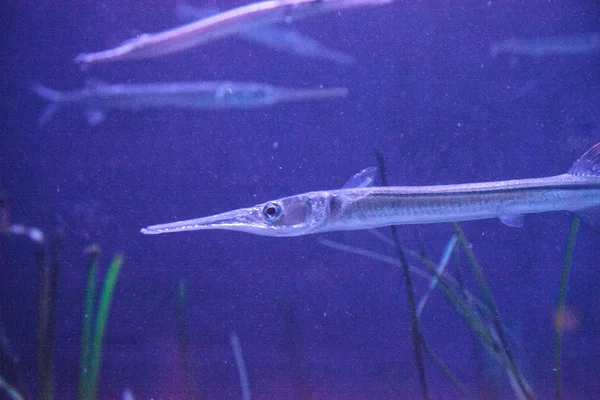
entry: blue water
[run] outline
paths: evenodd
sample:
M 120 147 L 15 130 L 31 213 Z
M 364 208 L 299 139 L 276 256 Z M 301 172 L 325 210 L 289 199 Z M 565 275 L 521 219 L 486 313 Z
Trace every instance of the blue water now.
M 323 238 L 395 256 L 395 250 L 365 231 L 323 234 L 293 238 L 270 238 L 220 230 L 145 237 L 138 230 L 147 225 L 214 214 L 306 191 L 340 188 L 351 175 L 375 163 L 375 149 L 383 151 L 391 185 L 424 185 L 546 176 L 562 173 L 600 137 L 600 53 L 535 57 L 488 54 L 490 42 L 513 37 L 538 37 L 599 32 L 600 7 L 594 0 L 561 2 L 532 1 L 520 6 L 493 1 L 442 2 L 412 1 L 315 17 L 293 24 L 299 31 L 358 59 L 354 66 L 343 66 L 295 57 L 231 39 L 155 59 L 109 63 L 82 71 L 71 61 L 76 53 L 106 49 L 141 32 L 153 32 L 176 25 L 175 1 L 10 1 L 2 18 L 2 134 L 0 142 L 0 192 L 9 221 L 42 228 L 49 242 L 61 236 L 53 350 L 55 399 L 76 399 L 87 245 L 95 243 L 101 246 L 100 279 L 115 252 L 124 253 L 124 263 L 115 291 L 104 341 L 98 399 L 118 399 L 128 387 L 137 399 L 242 399 L 230 333 L 239 335 L 253 399 L 421 399 L 402 272 L 392 265 L 327 248 L 318 241 Z M 571 216 L 560 212 L 526 216 L 524 229 L 509 228 L 494 220 L 461 223 L 495 296 L 518 366 L 538 399 L 554 398 L 553 346 L 559 279 Z M 169 110 L 112 111 L 101 125 L 90 127 L 79 109 L 63 109 L 42 129 L 35 124 L 46 103 L 28 89 L 33 81 L 61 90 L 80 88 L 87 80 L 126 83 L 208 80 L 260 81 L 286 87 L 347 86 L 351 92 L 346 99 L 285 104 L 257 110 L 217 112 Z M 36 323 L 39 281 L 32 242 L 23 236 L 1 235 L 0 240 L 0 321 L 5 339 L 0 373 L 27 398 L 40 398 L 36 353 Z M 577 237 L 563 329 L 563 399 L 593 398 L 600 390 L 600 295 L 597 276 L 600 257 L 599 234 L 583 224 Z M 439 290 L 435 290 L 420 319 L 423 338 L 477 399 L 516 398 L 506 375 Z M 453 231 L 449 224 L 398 228 L 403 245 L 438 261 Z M 424 370 L 432 399 L 465 399 L 426 354 Z M 176 323 L 176 291 L 181 279 L 187 286 L 185 324 L 191 380 L 183 373 Z M 447 270 L 481 298 L 463 254 L 450 262 Z M 428 281 L 413 276 L 417 301 L 427 290 Z M 224 10 L 241 4 L 229 1 L 216 4 Z

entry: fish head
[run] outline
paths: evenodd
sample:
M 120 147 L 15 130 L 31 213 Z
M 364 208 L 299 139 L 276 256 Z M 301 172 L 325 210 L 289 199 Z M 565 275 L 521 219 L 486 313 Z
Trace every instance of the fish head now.
M 198 230 L 214 230 L 212 229 L 239 231 L 264 236 L 282 237 L 299 236 L 322 231 L 326 223 L 329 212 L 329 201 L 330 195 L 326 192 L 313 192 L 304 194 L 293 196 L 267 202 L 251 207 L 239 209 L 207 217 L 152 226 L 142 229 L 143 234 L 154 234 Z

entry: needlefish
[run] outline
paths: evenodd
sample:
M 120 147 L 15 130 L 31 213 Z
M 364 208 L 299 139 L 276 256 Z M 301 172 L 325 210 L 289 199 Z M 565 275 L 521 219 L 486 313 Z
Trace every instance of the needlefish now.
M 496 57 L 503 53 L 507 53 L 515 55 L 525 55 L 537 57 L 552 55 L 568 55 L 594 53 L 600 52 L 600 33 L 590 33 L 568 36 L 555 36 L 528 38 L 523 38 L 517 37 L 499 41 L 492 42 L 490 46 L 490 56 Z
M 289 22 L 303 18 L 338 10 L 367 6 L 381 5 L 390 3 L 395 0 L 271 0 L 249 4 L 239 7 L 175 28 L 151 34 L 142 34 L 132 39 L 126 41 L 114 48 L 98 52 L 80 54 L 75 57 L 74 62 L 87 64 L 130 59 L 140 59 L 154 57 L 178 52 L 226 36 L 280 22 Z
M 577 160 L 566 174 L 541 178 L 449 185 L 421 186 L 371 187 L 377 168 L 368 168 L 353 176 L 342 189 L 312 192 L 291 196 L 250 207 L 201 218 L 150 226 L 140 231 L 145 234 L 155 234 L 187 231 L 217 229 L 240 231 L 259 235 L 280 237 L 295 236 L 334 231 L 369 229 L 390 225 L 436 223 L 498 218 L 507 225 L 519 227 L 523 225 L 523 214 L 562 210 L 576 213 L 586 223 L 598 230 L 600 226 L 600 142 Z
M 144 108 L 183 108 L 203 110 L 218 110 L 249 109 L 273 105 L 277 103 L 343 97 L 348 94 L 348 89 L 343 87 L 323 88 L 285 88 L 262 83 L 242 82 L 185 82 L 138 84 L 88 84 L 84 88 L 65 92 L 60 92 L 41 85 L 34 85 L 33 89 L 37 94 L 51 102 L 37 122 L 42 127 L 58 110 L 60 106 L 76 106 L 84 109 L 89 123 L 94 126 L 104 119 L 104 111 L 108 109 L 123 109 L 136 110 Z

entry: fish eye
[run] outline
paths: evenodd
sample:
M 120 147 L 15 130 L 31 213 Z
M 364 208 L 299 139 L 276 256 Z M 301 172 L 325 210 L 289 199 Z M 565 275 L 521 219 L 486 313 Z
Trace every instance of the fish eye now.
M 263 208 L 262 213 L 266 220 L 270 222 L 274 222 L 282 216 L 283 212 L 282 208 L 279 204 L 275 203 L 267 203 Z

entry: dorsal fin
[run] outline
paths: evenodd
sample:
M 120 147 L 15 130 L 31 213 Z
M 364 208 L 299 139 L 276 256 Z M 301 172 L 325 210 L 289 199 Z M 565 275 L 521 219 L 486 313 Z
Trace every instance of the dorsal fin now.
M 135 45 L 141 42 L 143 42 L 147 40 L 152 36 L 152 34 L 146 33 L 141 33 L 133 37 L 122 42 L 118 47 L 122 46 Z
M 568 172 L 569 174 L 577 176 L 600 176 L 600 143 L 597 143 L 592 147 L 585 153 L 576 161 Z
M 343 189 L 360 188 L 367 187 L 371 185 L 375 179 L 378 168 L 376 167 L 368 167 L 354 175 L 347 181 L 343 187 Z

